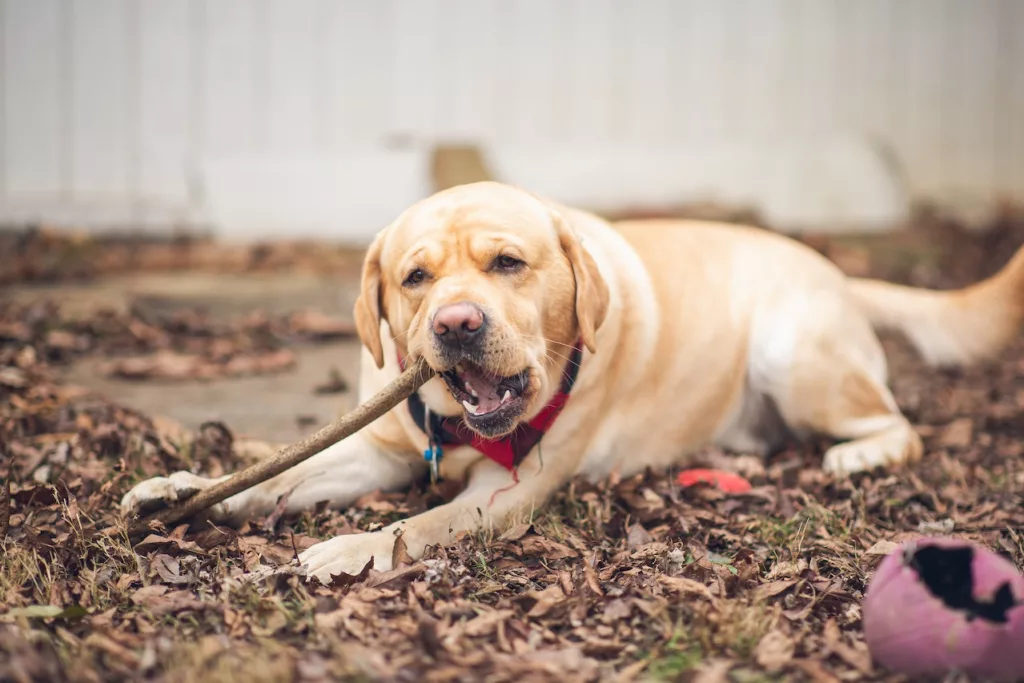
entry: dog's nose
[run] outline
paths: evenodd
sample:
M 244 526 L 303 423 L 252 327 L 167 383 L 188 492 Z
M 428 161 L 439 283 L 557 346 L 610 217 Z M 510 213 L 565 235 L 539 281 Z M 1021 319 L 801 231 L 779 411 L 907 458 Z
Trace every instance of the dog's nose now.
M 443 306 L 436 311 L 432 323 L 434 333 L 440 340 L 447 344 L 467 345 L 479 337 L 485 326 L 486 320 L 483 312 L 477 305 L 467 302 L 460 302 Z

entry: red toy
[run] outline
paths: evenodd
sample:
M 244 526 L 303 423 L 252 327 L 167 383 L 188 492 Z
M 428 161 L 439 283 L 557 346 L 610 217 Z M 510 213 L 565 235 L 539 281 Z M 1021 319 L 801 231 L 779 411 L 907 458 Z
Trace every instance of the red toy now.
M 752 486 L 746 479 L 736 474 L 720 470 L 696 468 L 682 471 L 678 476 L 678 483 L 684 487 L 694 485 L 698 483 L 707 483 L 715 486 L 727 493 L 744 493 L 750 491 Z

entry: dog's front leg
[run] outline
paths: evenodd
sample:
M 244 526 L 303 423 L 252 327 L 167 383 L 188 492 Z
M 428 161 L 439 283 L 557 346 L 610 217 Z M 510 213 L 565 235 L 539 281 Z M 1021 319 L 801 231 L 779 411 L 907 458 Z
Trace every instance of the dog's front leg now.
M 363 430 L 326 449 L 269 480 L 235 495 L 204 512 L 201 517 L 218 522 L 238 524 L 253 516 L 267 514 L 274 510 L 282 496 L 287 496 L 286 513 L 290 514 L 311 508 L 319 502 L 326 501 L 330 507 L 339 508 L 350 504 L 361 496 L 379 489 L 394 490 L 410 485 L 414 479 L 422 474 L 425 466 L 413 453 L 397 453 L 378 443 Z M 139 483 L 122 498 L 121 507 L 127 512 L 146 512 L 186 498 L 224 479 L 206 478 L 181 470 L 167 477 L 156 477 Z
M 570 479 L 572 471 L 571 463 L 560 462 L 549 453 L 543 466 L 535 451 L 523 461 L 518 471 L 519 483 L 506 469 L 484 458 L 472 470 L 466 488 L 450 502 L 409 518 L 398 521 L 376 532 L 343 535 L 315 545 L 300 554 L 299 561 L 306 576 L 314 576 L 324 583 L 340 573 L 356 574 L 373 558 L 373 568 L 380 571 L 392 569 L 392 556 L 396 539 L 400 535 L 406 545 L 407 552 L 414 559 L 419 559 L 427 546 L 449 544 L 459 532 L 500 528 L 517 514 L 529 515 Z

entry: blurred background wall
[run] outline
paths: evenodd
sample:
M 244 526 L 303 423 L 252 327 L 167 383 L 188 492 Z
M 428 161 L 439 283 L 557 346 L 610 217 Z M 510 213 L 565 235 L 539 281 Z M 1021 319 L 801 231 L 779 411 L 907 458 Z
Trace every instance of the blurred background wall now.
M 913 202 L 926 199 L 965 213 L 984 211 L 1002 199 L 1024 200 L 1024 1 L 998 0 L 0 0 L 0 222 L 109 227 L 208 227 L 229 238 L 318 236 L 361 244 L 412 201 L 446 184 L 485 175 L 605 212 L 707 201 L 752 208 L 782 230 L 878 230 L 901 223 Z

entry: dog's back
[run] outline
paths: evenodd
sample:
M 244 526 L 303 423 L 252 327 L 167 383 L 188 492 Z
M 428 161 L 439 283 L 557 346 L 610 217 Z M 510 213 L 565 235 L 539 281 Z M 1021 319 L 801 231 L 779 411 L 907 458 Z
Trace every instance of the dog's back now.
M 673 243 L 685 244 L 696 259 L 729 265 L 729 270 L 758 280 L 752 290 L 760 293 L 781 286 L 831 286 L 841 277 L 846 292 L 876 330 L 895 330 L 906 336 L 925 360 L 934 365 L 967 364 L 992 358 L 1017 336 L 1024 325 L 1024 247 L 994 276 L 963 289 L 944 291 L 905 286 L 874 279 L 846 277 L 837 267 L 813 249 L 784 235 L 753 227 L 705 221 L 667 220 L 622 221 L 614 225 L 638 250 L 645 259 L 663 259 L 673 252 Z

